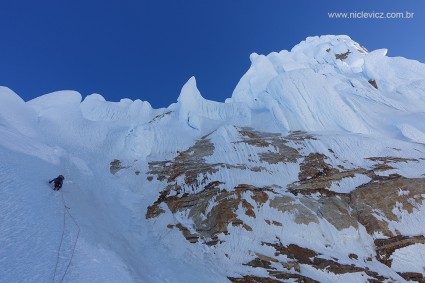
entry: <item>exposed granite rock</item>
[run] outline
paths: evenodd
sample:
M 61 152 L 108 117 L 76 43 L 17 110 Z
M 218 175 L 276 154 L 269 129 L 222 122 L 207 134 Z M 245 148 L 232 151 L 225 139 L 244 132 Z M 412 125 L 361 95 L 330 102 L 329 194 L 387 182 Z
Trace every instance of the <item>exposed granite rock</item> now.
M 398 272 L 399 275 L 405 279 L 409 281 L 415 281 L 419 283 L 425 283 L 425 278 L 424 274 L 413 272 L 407 272 L 401 273 L 403 272 Z
M 418 162 L 418 160 L 417 159 L 409 158 L 396 157 L 392 156 L 388 156 L 382 157 L 372 157 L 366 158 L 366 159 L 383 163 L 383 164 L 394 163 L 405 162 L 403 163 L 414 162 Z
M 283 225 L 283 224 L 277 221 L 265 219 L 265 221 L 268 225 L 272 225 L 282 227 Z
M 271 207 L 282 213 L 291 213 L 296 224 L 321 223 L 322 218 L 339 230 L 363 225 L 369 234 L 380 233 L 389 237 L 402 237 L 397 243 L 379 242 L 383 239 L 376 240 L 378 260 L 391 268 L 390 257 L 394 250 L 422 240 L 416 237 L 416 242 L 407 240 L 400 235 L 400 231 L 392 231 L 388 226 L 388 221 L 398 221 L 399 215 L 396 209 L 412 213 L 422 204 L 425 197 L 425 178 L 408 178 L 395 174 L 383 176 L 382 172 L 396 168 L 397 163 L 419 162 L 417 159 L 388 156 L 366 158 L 373 163 L 366 168 L 357 168 L 352 164 L 346 168 L 343 163 L 337 164 L 332 163 L 327 155 L 337 157 L 330 147 L 325 154 L 316 152 L 302 154 L 306 140 L 315 140 L 315 136 L 302 132 L 293 132 L 286 136 L 273 133 L 263 133 L 247 128 L 237 128 L 242 138 L 237 143 L 243 143 L 264 149 L 258 155 L 258 160 L 263 163 L 274 164 L 284 163 L 301 164 L 297 181 L 285 187 L 274 185 L 270 187 L 258 187 L 247 184 L 240 184 L 234 187 L 227 187 L 225 183 L 208 177 L 222 169 L 242 169 L 261 172 L 267 169 L 261 165 L 256 166 L 234 165 L 222 163 L 206 163 L 206 157 L 212 155 L 217 150 L 207 135 L 172 160 L 151 162 L 149 174 L 162 181 L 165 185 L 158 198 L 147 210 L 146 219 L 157 217 L 167 208 L 173 213 L 183 213 L 194 222 L 190 228 L 179 224 L 168 226 L 178 228 L 189 242 L 220 246 L 219 234 L 228 235 L 230 226 L 239 226 L 247 232 L 255 231 L 256 227 L 248 225 L 241 219 L 256 219 L 261 216 L 262 209 Z M 311 278 L 301 275 L 301 265 L 306 264 L 320 270 L 340 274 L 363 272 L 368 276 L 370 282 L 380 282 L 393 279 L 376 273 L 363 265 L 359 266 L 357 261 L 372 261 L 353 254 L 346 255 L 346 260 L 352 260 L 353 264 L 340 263 L 338 260 L 301 246 L 293 244 L 285 246 L 280 243 L 262 243 L 275 249 L 275 258 L 256 253 L 256 257 L 244 264 L 253 268 L 261 268 L 267 271 L 270 277 L 263 277 L 244 275 L 240 277 L 228 277 L 233 282 L 286 282 L 290 280 L 298 282 L 316 282 Z M 346 194 L 329 190 L 333 183 L 361 174 L 370 178 L 370 182 L 348 189 Z M 267 225 L 285 228 L 283 224 L 275 219 L 263 219 Z M 422 279 L 418 274 L 410 273 L 399 274 L 404 278 Z M 282 261 L 282 256 L 286 257 L 288 261 Z
M 158 216 L 163 211 L 158 207 L 162 203 L 166 203 L 170 210 L 174 213 L 181 211 L 188 211 L 188 214 L 192 219 L 194 223 L 194 228 L 202 239 L 210 245 L 214 245 L 218 243 L 218 239 L 217 235 L 221 233 L 228 234 L 228 225 L 241 226 L 248 231 L 252 231 L 252 228 L 237 217 L 236 211 L 240 204 L 248 217 L 255 217 L 254 206 L 247 202 L 243 197 L 244 193 L 249 192 L 254 197 L 258 194 L 260 199 L 263 198 L 264 191 L 271 190 L 268 188 L 259 188 L 252 186 L 242 184 L 229 191 L 219 189 L 220 182 L 213 182 L 205 186 L 204 190 L 197 193 L 169 196 L 172 186 L 168 186 L 161 194 L 157 201 L 149 207 L 146 216 L 147 219 Z M 210 211 L 207 211 L 208 205 L 213 199 L 216 205 L 212 207 Z
M 240 278 L 228 277 L 229 280 L 234 283 L 277 283 L 288 282 L 311 283 L 316 283 L 320 282 L 311 278 L 297 274 L 287 272 L 279 271 L 270 271 L 268 272 L 270 276 L 275 277 L 273 278 L 264 277 L 252 276 L 245 276 Z
M 321 254 L 314 251 L 310 249 L 298 246 L 299 245 L 291 244 L 285 246 L 280 243 L 263 243 L 263 245 L 270 246 L 276 249 L 275 256 L 286 255 L 288 258 L 296 260 L 297 263 L 302 264 L 306 264 L 311 266 L 317 269 L 326 270 L 333 273 L 337 274 L 341 274 L 359 272 L 363 272 L 369 276 L 380 282 L 389 278 L 382 276 L 366 267 L 357 266 L 353 264 L 350 265 L 346 264 L 342 264 L 334 260 L 323 258 Z
M 169 111 L 165 112 L 156 116 L 150 121 L 149 120 L 149 124 L 160 121 L 160 120 L 168 115 L 169 115 L 173 112 L 172 111 Z
M 265 277 L 251 276 L 245 276 L 238 278 L 232 277 L 228 277 L 229 280 L 234 283 L 282 283 L 283 281 L 278 280 L 270 278 Z
M 348 55 L 352 52 L 349 50 L 347 50 L 347 52 L 339 54 L 335 54 L 336 59 L 339 60 L 343 61 L 348 58 Z
M 281 271 L 273 271 L 269 270 L 268 272 L 270 276 L 280 279 L 284 280 L 284 282 L 288 282 L 288 280 L 289 280 L 302 283 L 318 283 L 320 282 L 309 277 L 301 275 L 296 273 L 292 273 Z
M 115 159 L 111 162 L 110 163 L 110 173 L 114 175 L 119 171 L 123 169 L 126 169 L 130 167 L 128 166 L 123 166 L 120 160 L 116 159 Z
M 352 208 L 348 205 L 346 197 L 333 196 L 334 197 L 323 198 L 319 199 L 320 206 L 318 210 L 318 215 L 320 215 L 330 223 L 336 228 L 340 230 L 347 228 L 352 227 L 358 228 L 358 222 L 356 218 L 350 212 Z
M 377 255 L 376 256 L 377 260 L 381 262 L 391 268 L 392 263 L 392 259 L 390 258 L 394 251 L 398 249 L 406 247 L 418 243 L 425 244 L 425 238 L 423 235 L 412 237 L 399 235 L 397 236 L 386 239 L 376 239 L 374 242 L 376 247 L 376 251 Z
M 425 178 L 406 178 L 396 174 L 388 176 L 377 176 L 370 182 L 359 187 L 350 194 L 349 204 L 360 223 L 367 229 L 368 233 L 381 232 L 385 235 L 391 237 L 396 236 L 395 232 L 389 230 L 388 223 L 384 220 L 379 219 L 376 215 L 377 212 L 382 216 L 391 221 L 398 221 L 398 216 L 394 214 L 393 209 L 399 203 L 408 213 L 412 213 L 414 208 L 418 205 L 421 205 L 424 199 L 425 189 Z M 406 192 L 401 194 L 400 192 Z
M 247 265 L 253 267 L 258 267 L 266 269 L 276 269 L 271 266 L 272 261 L 273 262 L 277 262 L 277 260 L 273 258 L 264 258 L 256 257 L 256 258 L 249 262 L 243 265 Z
M 294 198 L 290 196 L 279 196 L 270 200 L 270 206 L 277 209 L 282 212 L 289 212 L 295 214 L 295 222 L 298 224 L 308 224 L 312 222 L 319 223 L 318 217 L 307 207 L 305 205 L 296 203 Z
M 371 85 L 376 89 L 378 89 L 378 84 L 377 86 L 376 80 L 370 79 L 368 81 L 370 85 Z
M 345 170 L 341 170 L 338 168 L 334 168 L 325 161 L 329 158 L 325 155 L 320 153 L 312 153 L 304 158 L 300 165 L 300 171 L 298 175 L 299 180 L 296 182 L 288 186 L 288 190 L 296 194 L 300 193 L 305 195 L 319 192 L 325 195 L 330 196 L 343 195 L 329 190 L 333 182 L 336 182 L 348 177 L 353 177 L 357 174 L 368 174 L 370 171 L 360 168 Z
M 255 131 L 249 128 L 240 128 L 239 133 L 244 137 L 240 142 L 259 147 L 272 147 L 277 151 L 270 151 L 258 154 L 262 162 L 266 162 L 270 164 L 276 164 L 280 162 L 285 163 L 289 162 L 293 163 L 297 161 L 301 156 L 297 149 L 289 146 L 286 144 L 291 140 L 296 140 L 304 138 L 303 132 L 295 132 L 284 138 L 281 134 L 275 133 L 267 133 Z
M 199 237 L 200 236 L 195 233 L 191 233 L 188 228 L 184 226 L 180 223 L 179 223 L 175 225 L 168 224 L 170 225 L 166 226 L 171 229 L 175 227 L 179 229 L 187 240 L 191 243 L 195 243 L 198 242 Z
M 212 173 L 217 172 L 218 168 L 217 164 L 205 164 L 205 157 L 212 155 L 214 151 L 214 146 L 209 139 L 201 139 L 187 150 L 182 152 L 172 161 L 155 161 L 149 163 L 149 174 L 156 175 L 158 180 L 162 181 L 166 180 L 168 183 L 175 181 L 177 177 L 184 176 L 185 184 L 189 187 L 195 187 L 203 184 L 203 182 L 199 182 L 197 176 L 205 176 Z

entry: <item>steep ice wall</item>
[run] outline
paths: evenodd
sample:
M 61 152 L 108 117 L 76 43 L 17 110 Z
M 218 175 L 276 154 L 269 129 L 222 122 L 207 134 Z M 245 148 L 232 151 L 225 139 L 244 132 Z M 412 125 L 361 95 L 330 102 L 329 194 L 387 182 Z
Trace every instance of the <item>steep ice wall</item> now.
M 243 76 L 233 92 L 232 101 L 244 101 L 255 104 L 255 98 L 267 90 L 268 83 L 274 78 L 280 74 L 303 69 L 311 69 L 320 74 L 327 73 L 331 73 L 336 71 L 357 73 L 362 71 L 361 67 L 364 63 L 364 58 L 368 51 L 353 41 L 347 36 L 323 36 L 321 37 L 310 37 L 294 47 L 291 51 L 283 50 L 278 53 L 273 52 L 266 56 L 254 53 L 250 55 L 251 66 L 247 73 Z
M 85 147 L 94 149 L 99 147 L 107 135 L 109 130 L 99 124 L 96 125 L 85 119 L 80 108 L 82 98 L 81 94 L 75 91 L 59 91 L 47 94 L 27 102 L 27 105 L 33 109 L 36 113 L 39 125 L 44 137 L 49 139 L 49 142 L 63 144 L 68 146 Z
M 236 103 L 226 104 L 207 100 L 202 97 L 196 85 L 196 81 L 193 76 L 182 88 L 178 101 L 178 105 L 179 119 L 184 122 L 193 129 L 201 130 L 204 122 L 216 124 L 222 122 L 231 123 L 237 125 L 248 125 L 251 121 L 250 109 L 242 103 Z
M 31 110 L 19 96 L 7 87 L 0 87 L 0 127 L 2 127 L 15 130 L 23 135 L 32 137 L 37 135 L 36 118 L 35 112 Z
M 61 149 L 56 146 L 46 145 L 44 142 L 40 141 L 43 137 L 40 126 L 37 121 L 37 113 L 30 107 L 15 93 L 9 89 L 4 87 L 0 87 L 0 146 L 10 150 L 29 155 L 40 159 L 49 163 L 57 164 L 59 161 L 57 154 L 61 153 Z
M 153 109 L 146 101 L 123 99 L 119 102 L 108 102 L 99 94 L 88 95 L 81 103 L 81 94 L 69 91 L 52 93 L 31 101 L 27 103 L 37 114 L 38 120 L 56 124 L 56 131 L 75 134 L 81 133 L 82 137 L 90 136 L 86 143 L 96 146 L 117 135 L 127 135 L 118 144 L 141 156 L 161 151 L 153 141 L 160 134 L 163 140 L 173 140 L 178 131 L 160 131 L 157 122 L 165 126 L 164 121 L 182 130 L 193 139 L 206 134 L 226 124 L 238 126 L 253 126 L 268 130 L 291 131 L 297 130 L 312 131 L 342 131 L 356 133 L 380 135 L 401 136 L 408 140 L 423 142 L 424 125 L 417 121 L 424 119 L 425 99 L 425 65 L 413 60 L 387 57 L 387 49 L 381 49 L 370 52 L 346 36 L 322 36 L 308 38 L 289 51 L 273 52 L 266 56 L 254 53 L 250 55 L 251 66 L 239 82 L 230 98 L 224 103 L 204 99 L 197 87 L 195 77 L 190 78 L 182 89 L 176 103 L 165 109 Z M 99 130 L 106 125 L 113 125 L 115 132 Z M 69 125 L 65 129 L 58 125 L 67 120 Z M 66 138 L 71 141 L 72 136 Z
M 87 96 L 81 104 L 81 108 L 83 117 L 89 120 L 96 121 L 109 121 L 126 120 L 137 121 L 139 122 L 144 121 L 149 118 L 153 110 L 149 102 L 138 100 L 133 101 L 129 99 L 123 99 L 119 102 L 109 102 L 104 99 L 101 95 L 97 94 L 93 94 L 88 96 Z
M 83 101 L 79 93 L 72 91 L 61 91 L 42 96 L 26 103 L 10 90 L 2 89 L 0 123 L 7 125 L 13 124 L 17 131 L 28 136 L 35 136 L 35 127 L 42 127 L 45 136 L 50 136 L 51 141 L 60 140 L 78 147 L 86 147 L 99 150 L 106 147 L 111 156 L 120 149 L 122 155 L 133 154 L 142 159 L 152 154 L 168 154 L 187 147 L 196 139 L 224 125 L 249 126 L 268 131 L 335 131 L 401 137 L 408 141 L 424 142 L 425 124 L 418 122 L 425 119 L 425 66 L 417 61 L 387 57 L 385 48 L 369 52 L 347 36 L 309 37 L 289 51 L 273 52 L 266 56 L 253 53 L 250 57 L 251 66 L 236 87 L 231 98 L 222 103 L 204 99 L 197 87 L 195 77 L 190 78 L 181 91 L 176 103 L 164 109 L 154 109 L 146 101 L 123 99 L 119 102 L 108 102 L 99 94 L 88 95 Z M 4 106 L 14 104 L 11 108 Z
M 184 85 L 177 102 L 164 109 L 153 109 L 147 101 L 123 99 L 119 102 L 108 102 L 97 93 L 83 99 L 79 93 L 72 91 L 54 92 L 26 103 L 9 89 L 0 87 L 0 184 L 7 198 L 0 198 L 6 221 L 0 222 L 3 243 L 10 255 L 0 259 L 7 263 L 0 273 L 7 281 L 31 278 L 50 279 L 62 226 L 62 200 L 54 198 L 45 181 L 58 173 L 67 175 L 63 193 L 83 231 L 67 278 L 70 282 L 114 280 L 118 282 L 139 282 L 226 282 L 226 276 L 268 276 L 265 269 L 248 266 L 259 255 L 261 264 L 282 270 L 278 260 L 285 260 L 286 254 L 276 258 L 275 250 L 263 242 L 268 239 L 272 243 L 279 235 L 285 244 L 296 244 L 339 259 L 339 263 L 369 266 L 390 276 L 390 269 L 368 260 L 375 235 L 368 236 L 363 229 L 334 230 L 327 218 L 339 223 L 340 216 L 323 218 L 315 203 L 320 195 L 297 196 L 303 188 L 314 186 L 319 191 L 327 187 L 332 199 L 322 198 L 324 209 L 340 211 L 341 195 L 354 193 L 358 186 L 370 184 L 371 200 L 379 196 L 370 180 L 407 182 L 403 178 L 417 178 L 424 173 L 425 115 L 425 66 L 417 61 L 387 57 L 384 49 L 369 52 L 346 36 L 311 37 L 290 50 L 266 55 L 251 54 L 252 66 L 242 78 L 230 99 L 223 103 L 206 100 L 201 96 L 193 77 Z M 217 244 L 209 245 L 186 243 L 186 236 L 193 241 L 194 223 L 187 209 L 193 206 L 202 207 L 198 220 L 216 229 L 216 219 L 222 218 L 229 233 L 217 233 Z M 423 234 L 424 208 L 408 217 L 401 208 L 396 212 L 404 221 L 390 223 L 391 230 L 409 234 Z M 313 270 L 302 264 L 303 274 L 325 282 L 365 281 L 358 272 L 335 278 L 329 268 Z M 146 221 L 147 209 L 158 204 L 166 212 L 156 219 Z M 405 250 L 393 254 L 397 270 L 411 270 L 402 266 Z M 302 222 L 312 217 L 308 225 L 295 223 L 292 209 L 303 209 L 297 217 Z M 60 255 L 62 271 L 66 266 L 70 249 L 64 249 Z M 176 200 L 181 212 L 174 213 L 166 207 Z M 22 264 L 18 257 L 29 251 L 31 260 Z M 114 159 L 119 160 L 118 172 L 112 173 L 111 167 Z M 69 224 L 65 235 L 76 233 Z M 349 257 L 349 253 L 358 253 L 359 261 Z M 35 233 L 47 242 L 40 246 Z M 40 256 L 44 259 L 37 266 L 32 263 Z M 347 218 L 352 216 L 352 210 L 345 210 Z M 52 216 L 43 221 L 43 213 Z M 400 189 L 399 197 L 408 192 Z M 409 199 L 404 205 L 415 204 Z M 199 225 L 201 233 L 208 231 Z M 19 274 L 23 266 L 27 273 Z M 421 270 L 418 264 L 413 270 Z
M 266 56 L 255 54 L 250 55 L 251 67 L 241 79 L 227 103 L 245 103 L 252 109 L 263 109 L 272 113 L 275 121 L 287 130 L 328 131 L 345 131 L 363 134 L 400 132 L 396 125 L 402 124 L 401 128 L 412 127 L 424 131 L 423 127 L 405 117 L 406 113 L 410 114 L 416 112 L 419 116 L 425 107 L 425 65 L 413 60 L 386 57 L 387 49 L 376 50 L 369 53 L 366 49 L 346 36 L 322 36 L 320 37 L 310 37 L 296 46 L 289 52 L 285 50 L 278 53 L 274 52 Z

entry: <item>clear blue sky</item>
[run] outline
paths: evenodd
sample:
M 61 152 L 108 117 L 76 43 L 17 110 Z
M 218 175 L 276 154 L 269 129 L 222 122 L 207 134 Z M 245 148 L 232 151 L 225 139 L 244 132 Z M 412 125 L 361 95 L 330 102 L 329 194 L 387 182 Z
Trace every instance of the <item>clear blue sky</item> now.
M 421 0 L 219 0 L 212 1 L 198 0 L 149 0 L 122 0 L 118 1 L 100 0 L 26 0 L 0 1 L 0 85 L 8 86 L 26 100 L 57 90 L 70 89 L 77 90 L 84 96 L 95 92 L 103 95 L 107 100 L 114 101 L 124 98 L 148 100 L 155 108 L 165 107 L 176 101 L 182 86 L 193 75 L 197 78 L 198 86 L 203 96 L 211 100 L 221 101 L 230 96 L 238 81 L 250 65 L 249 54 L 255 52 L 264 54 L 290 48 L 308 36 L 326 34 L 346 34 L 370 50 L 387 47 L 391 56 L 403 56 L 425 62 L 425 2 Z M 328 19 L 328 12 L 357 12 L 414 12 L 414 18 L 409 20 Z

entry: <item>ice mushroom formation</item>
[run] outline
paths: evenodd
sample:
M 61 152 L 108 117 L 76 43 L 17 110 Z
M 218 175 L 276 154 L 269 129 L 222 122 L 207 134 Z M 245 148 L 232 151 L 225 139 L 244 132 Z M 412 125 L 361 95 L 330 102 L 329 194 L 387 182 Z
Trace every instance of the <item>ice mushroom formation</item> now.
M 119 102 L 108 102 L 98 93 L 83 98 L 75 91 L 57 91 L 26 102 L 8 88 L 0 87 L 0 277 L 4 282 L 43 281 L 89 282 L 424 282 L 425 267 L 425 64 L 400 57 L 388 57 L 386 48 L 370 52 L 347 36 L 326 35 L 308 38 L 293 48 L 264 55 L 250 54 L 251 65 L 225 103 L 203 99 L 193 76 L 183 87 L 176 102 L 165 108 L 153 109 L 147 101 L 123 99 Z M 57 174 L 66 175 L 61 193 L 50 191 L 46 180 Z

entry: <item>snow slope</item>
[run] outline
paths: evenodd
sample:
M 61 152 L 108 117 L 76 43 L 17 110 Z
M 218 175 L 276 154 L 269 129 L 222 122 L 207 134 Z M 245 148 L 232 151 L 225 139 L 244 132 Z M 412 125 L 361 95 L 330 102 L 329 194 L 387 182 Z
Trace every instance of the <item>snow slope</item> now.
M 9 90 L 3 90 L 0 97 L 17 101 L 26 112 L 21 114 L 16 124 L 7 116 L 2 118 L 8 122 L 1 125 L 1 137 L 0 146 L 1 162 L 0 179 L 2 191 L 0 201 L 1 212 L 0 243 L 1 248 L 0 259 L 0 282 L 47 282 L 51 281 L 58 282 L 64 277 L 65 282 L 176 282 L 186 282 L 195 276 L 207 282 L 217 282 L 219 276 L 207 271 L 209 268 L 189 257 L 193 269 L 188 273 L 183 272 L 187 263 L 182 259 L 190 250 L 177 250 L 174 255 L 151 235 L 149 224 L 144 219 L 144 212 L 150 192 L 142 184 L 137 184 L 140 178 L 119 179 L 109 173 L 110 156 L 119 156 L 123 151 L 116 143 L 124 142 L 125 135 L 115 142 L 116 137 L 131 130 L 128 126 L 94 124 L 82 117 L 78 94 L 74 92 L 61 92 L 47 95 L 25 104 Z M 58 193 L 51 190 L 47 181 L 61 173 L 66 177 L 62 192 Z M 66 271 L 76 239 L 78 228 L 65 211 L 61 194 L 72 215 L 81 229 L 71 267 Z M 37 138 L 28 137 L 18 132 L 38 119 L 40 125 Z M 104 155 L 104 150 L 117 149 Z M 59 259 L 55 277 L 58 249 Z M 110 112 L 119 110 L 119 105 Z M 140 164 L 140 171 L 146 165 Z M 62 236 L 63 242 L 59 251 Z M 0 105 L 5 105 L 4 99 Z
M 167 184 L 159 178 L 150 180 L 153 162 L 165 161 L 165 169 L 184 152 L 190 155 L 202 154 L 202 164 L 227 164 L 197 176 L 198 184 L 206 180 L 222 182 L 222 189 L 230 191 L 241 184 L 263 187 L 272 186 L 284 188 L 299 180 L 301 157 L 315 152 L 326 153 L 329 164 L 349 169 L 374 167 L 371 156 L 388 156 L 416 160 L 390 164 L 394 168 L 380 173 L 384 176 L 396 173 L 407 178 L 420 178 L 425 172 L 425 65 L 417 61 L 386 56 L 386 50 L 368 51 L 346 36 L 309 37 L 291 50 L 265 55 L 252 54 L 250 67 L 225 103 L 210 101 L 202 98 L 193 77 L 184 85 L 176 103 L 161 109 L 153 109 L 147 101 L 123 99 L 119 102 L 108 102 L 99 94 L 90 95 L 83 100 L 79 93 L 72 91 L 59 91 L 25 102 L 9 88 L 0 87 L 0 282 L 120 282 L 227 282 L 227 277 L 244 275 L 267 276 L 266 271 L 243 264 L 254 258 L 254 250 L 272 258 L 274 251 L 260 243 L 281 237 L 284 244 L 299 244 L 348 264 L 353 262 L 345 256 L 356 252 L 361 259 L 373 256 L 374 238 L 361 226 L 338 230 L 324 219 L 307 225 L 298 225 L 292 213 L 280 213 L 273 207 L 266 205 L 256 211 L 257 218 L 253 219 L 245 215 L 243 207 L 237 207 L 236 215 L 253 229 L 252 233 L 238 226 L 229 225 L 228 232 L 219 235 L 222 245 L 190 244 L 178 229 L 170 229 L 167 225 L 180 223 L 195 233 L 194 220 L 187 211 L 172 213 L 165 204 L 160 204 L 165 214 L 146 220 L 146 212 Z M 240 129 L 287 136 L 296 131 L 303 131 L 316 137 L 302 142 L 294 138 L 284 144 L 299 151 L 299 156 L 290 162 L 263 161 L 281 150 L 272 135 L 264 138 L 271 143 L 264 146 L 241 142 L 244 138 Z M 395 271 L 374 260 L 369 266 L 372 270 L 400 281 L 405 280 L 395 272 L 423 272 L 423 263 L 411 264 L 416 261 L 423 262 L 423 245 L 417 244 L 421 254 L 410 258 L 412 246 L 400 249 L 393 253 Z M 424 235 L 425 209 L 419 202 L 413 215 L 400 209 L 399 220 L 390 222 L 390 229 L 405 235 Z M 365 281 L 367 276 L 361 273 L 338 275 L 303 265 L 302 274 L 323 282 Z M 358 173 L 333 183 L 329 190 L 338 193 L 349 193 L 372 180 L 366 173 Z M 189 186 L 183 175 L 172 181 L 191 194 L 202 193 L 204 186 Z M 59 174 L 66 176 L 63 190 L 58 193 L 51 190 L 46 182 Z M 212 146 L 197 150 L 195 144 L 206 137 L 212 143 L 213 153 L 205 154 Z M 284 228 L 267 226 L 265 220 L 278 221 Z M 113 173 L 111 164 L 115 160 L 121 161 Z M 210 202 L 208 210 L 213 210 L 215 203 Z M 291 196 L 285 190 L 281 196 Z M 252 202 L 248 193 L 244 198 Z

